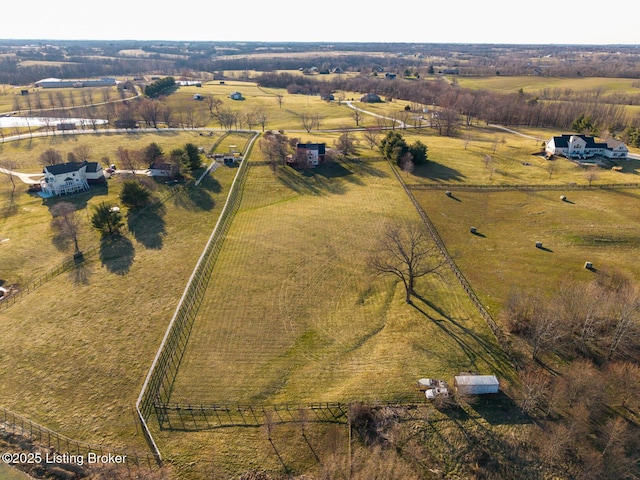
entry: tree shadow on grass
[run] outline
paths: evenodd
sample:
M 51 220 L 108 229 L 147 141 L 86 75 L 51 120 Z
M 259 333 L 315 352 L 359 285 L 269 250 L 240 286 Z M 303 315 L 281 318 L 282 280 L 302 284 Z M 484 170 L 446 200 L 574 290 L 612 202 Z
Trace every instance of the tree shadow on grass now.
M 334 178 L 319 174 L 314 170 L 307 169 L 303 170 L 297 170 L 288 166 L 277 168 L 276 173 L 277 179 L 284 185 L 300 195 L 344 194 L 347 191 L 343 183 Z
M 146 249 L 161 249 L 163 246 L 163 241 L 166 234 L 166 223 L 164 217 L 166 210 L 162 204 L 157 204 L 127 217 L 127 225 L 129 230 L 137 241 L 143 245 Z
M 100 245 L 100 259 L 103 266 L 111 273 L 118 275 L 125 275 L 129 272 L 135 256 L 135 250 L 132 242 L 128 238 L 116 235 L 103 238 Z
M 370 161 L 355 159 L 353 160 L 345 160 L 345 163 L 351 167 L 354 171 L 361 175 L 366 176 L 370 176 L 380 178 L 384 178 L 388 176 L 387 172 L 376 167 L 375 165 L 376 161 Z
M 74 267 L 69 273 L 69 277 L 75 285 L 88 285 L 90 282 L 90 278 L 93 273 L 93 267 L 80 256 L 75 263 Z
M 59 203 L 64 202 L 71 203 L 76 211 L 80 211 L 87 208 L 89 200 L 95 197 L 107 196 L 109 191 L 107 183 L 101 184 L 92 184 L 89 190 L 68 195 L 56 196 L 43 199 L 43 204 L 48 208 L 51 213 L 51 208 Z
M 203 188 L 192 186 L 188 186 L 176 194 L 173 198 L 174 203 L 176 207 L 192 211 L 199 211 L 197 210 L 210 211 L 215 207 L 215 202 L 209 190 Z
M 508 379 L 512 380 L 515 373 L 510 367 L 511 363 L 508 357 L 496 341 L 469 328 L 456 320 L 432 302 L 420 296 L 416 296 L 417 301 L 412 302 L 412 306 L 430 320 L 444 333 L 457 343 L 471 365 L 478 371 L 477 361 L 485 362 L 490 367 L 491 372 Z M 428 312 L 436 312 L 441 318 L 436 318 Z
M 426 165 L 419 165 L 415 167 L 413 175 L 419 178 L 427 179 L 440 182 L 463 182 L 466 177 L 459 171 L 453 168 L 431 161 L 427 161 Z

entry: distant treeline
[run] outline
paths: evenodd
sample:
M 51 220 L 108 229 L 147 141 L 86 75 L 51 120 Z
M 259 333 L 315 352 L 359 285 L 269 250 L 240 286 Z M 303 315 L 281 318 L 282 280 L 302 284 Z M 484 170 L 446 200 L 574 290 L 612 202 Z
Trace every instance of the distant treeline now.
M 582 115 L 590 118 L 594 134 L 607 132 L 621 134 L 630 127 L 640 127 L 640 117 L 626 114 L 624 105 L 640 104 L 640 95 L 626 95 L 623 103 L 619 103 L 618 95 L 606 96 L 597 91 L 589 92 L 564 90 L 559 98 L 548 92 L 543 102 L 542 95 L 534 95 L 521 91 L 508 94 L 463 88 L 438 77 L 408 80 L 401 79 L 389 80 L 364 75 L 350 78 L 346 77 L 329 81 L 317 81 L 317 77 L 292 75 L 288 73 L 258 75 L 256 79 L 260 86 L 286 89 L 291 93 L 299 93 L 291 90 L 301 88 L 305 94 L 313 92 L 314 88 L 332 91 L 343 90 L 363 93 L 374 93 L 387 100 L 402 99 L 427 108 L 434 106 L 457 113 L 466 125 L 479 121 L 504 125 L 571 129 L 576 119 Z

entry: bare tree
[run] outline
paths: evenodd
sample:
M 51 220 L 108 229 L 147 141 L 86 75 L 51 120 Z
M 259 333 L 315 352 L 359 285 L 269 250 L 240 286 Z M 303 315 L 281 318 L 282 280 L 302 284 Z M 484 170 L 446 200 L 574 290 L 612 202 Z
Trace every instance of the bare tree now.
M 308 132 L 310 132 L 312 128 L 313 128 L 315 124 L 315 120 L 312 114 L 304 113 L 299 115 L 300 120 L 303 128 Z
M 254 111 L 255 118 L 258 124 L 260 124 L 264 133 L 265 130 L 266 122 L 268 121 L 268 117 L 267 112 L 263 109 L 258 107 Z
M 380 134 L 378 129 L 370 128 L 365 128 L 363 135 L 365 140 L 369 146 L 373 150 L 378 146 L 378 142 Z
M 585 179 L 588 181 L 589 186 L 591 186 L 593 182 L 599 179 L 600 173 L 600 167 L 597 165 L 590 165 L 586 170 L 584 174 Z
M 413 172 L 415 168 L 415 164 L 413 160 L 413 156 L 411 153 L 407 152 L 401 159 L 400 164 L 402 170 L 407 173 L 407 176 Z
M 342 133 L 335 142 L 335 147 L 339 154 L 345 157 L 354 154 L 356 150 L 355 145 L 355 141 L 349 129 L 345 128 L 342 131 Z
M 144 122 L 147 127 L 158 128 L 158 123 L 160 119 L 161 106 L 162 106 L 161 102 L 157 100 L 145 98 L 139 103 L 138 107 L 138 111 Z
M 80 219 L 75 213 L 76 211 L 74 205 L 69 202 L 60 202 L 51 207 L 51 213 L 53 217 L 51 225 L 56 233 L 54 240 L 63 245 L 67 242 L 73 242 L 74 248 L 74 257 L 81 255 L 78 243 L 78 237 L 80 226 Z
M 116 157 L 120 165 L 120 169 L 126 170 L 130 170 L 133 175 L 135 172 L 138 168 L 140 164 L 140 155 L 136 152 L 128 149 L 124 147 L 120 146 L 116 151 Z
M 14 170 L 16 166 L 14 161 L 7 159 L 0 159 L 0 173 L 3 173 L 7 175 L 12 185 L 12 191 L 10 199 L 10 204 L 13 204 L 15 193 L 16 188 Z
M 204 95 L 204 99 L 209 111 L 210 118 L 214 118 L 219 111 L 220 107 L 223 105 L 223 101 L 213 95 Z
M 276 94 L 275 97 L 277 102 L 279 106 L 279 108 L 282 108 L 283 101 L 283 97 L 284 98 L 282 94 Z
M 92 150 L 90 145 L 86 144 L 80 144 L 75 147 L 72 151 L 78 161 L 88 161 L 91 155 Z
M 54 165 L 63 163 L 63 159 L 60 152 L 54 149 L 48 149 L 39 156 L 39 162 L 46 166 Z
M 352 108 L 351 111 L 351 117 L 354 119 L 356 126 L 360 126 L 360 122 L 362 118 L 363 112 L 356 108 Z
M 418 223 L 409 223 L 405 224 L 391 224 L 386 227 L 379 241 L 378 250 L 369 260 L 370 267 L 379 275 L 390 275 L 395 276 L 402 281 L 406 293 L 405 302 L 411 304 L 411 295 L 415 294 L 415 282 L 418 278 L 437 272 L 445 263 L 436 246 L 426 232 L 423 225 Z
M 284 160 L 289 150 L 289 140 L 284 134 L 269 132 L 260 139 L 259 144 L 260 150 L 269 162 L 271 169 L 275 172 L 278 164 Z

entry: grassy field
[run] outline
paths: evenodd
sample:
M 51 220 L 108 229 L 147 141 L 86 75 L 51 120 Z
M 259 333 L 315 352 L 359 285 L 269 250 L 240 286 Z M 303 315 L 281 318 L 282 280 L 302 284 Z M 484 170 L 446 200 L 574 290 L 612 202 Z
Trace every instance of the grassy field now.
M 457 138 L 437 136 L 433 129 L 403 132 L 408 143 L 419 139 L 428 146 L 428 163 L 415 169 L 414 175 L 409 176 L 406 181 L 409 185 L 438 183 L 461 184 L 503 185 L 550 184 L 561 185 L 574 184 L 587 185 L 586 170 L 563 158 L 558 158 L 553 162 L 548 161 L 538 154 L 543 150 L 540 138 L 547 140 L 556 133 L 548 131 L 527 131 L 537 139 L 529 138 L 492 127 L 474 127 L 469 129 L 462 129 Z M 631 160 L 621 161 L 622 171 L 599 169 L 597 178 L 592 181 L 593 185 L 616 183 L 635 183 L 639 181 L 640 161 Z M 465 137 L 468 133 L 469 139 L 465 149 Z M 553 171 L 549 168 L 553 164 Z
M 251 166 L 242 203 L 214 269 L 208 293 L 197 317 L 173 390 L 172 403 L 246 403 L 261 404 L 359 400 L 422 402 L 423 397 L 413 386 L 418 378 L 432 375 L 450 380 L 456 372 L 467 370 L 498 373 L 507 391 L 516 375 L 489 330 L 449 271 L 443 270 L 443 276 L 423 279 L 417 289 L 424 299 L 416 299 L 414 307 L 404 303 L 403 287 L 393 280 L 373 277 L 367 267 L 367 257 L 373 249 L 376 234 L 390 220 L 416 220 L 416 213 L 385 161 L 327 165 L 306 173 L 283 168 L 276 175 L 266 166 Z M 225 429 L 199 433 L 157 432 L 161 448 L 185 478 L 197 478 L 217 468 L 231 475 L 253 468 L 282 470 L 281 458 L 290 470 L 302 472 L 317 467 L 312 452 L 300 436 L 299 426 L 274 426 L 273 444 L 266 440 L 264 429 Z M 343 455 L 348 431 L 320 425 L 313 428 L 311 443 L 321 456 L 330 455 L 327 438 L 336 435 Z
M 90 226 L 89 218 L 92 206 L 106 200 L 118 203 L 120 184 L 117 178 L 109 180 L 105 186 L 96 186 L 86 192 L 61 199 L 57 198 L 44 200 L 36 194 L 27 193 L 27 186 L 15 177 L 16 191 L 12 201 L 12 185 L 8 176 L 0 175 L 0 186 L 0 238 L 4 240 L 0 245 L 0 278 L 9 284 L 24 284 L 45 273 L 59 264 L 72 253 L 69 249 L 52 241 L 50 207 L 61 201 L 68 201 L 74 204 L 82 221 L 80 230 L 79 243 L 82 250 L 99 243 L 99 236 Z M 108 163 L 116 162 L 114 153 L 118 147 L 124 145 L 131 150 L 143 148 L 151 142 L 157 142 L 166 153 L 191 141 L 209 150 L 221 134 L 203 137 L 193 132 L 163 132 L 156 134 L 130 133 L 123 136 L 107 134 L 63 136 L 25 140 L 0 144 L 0 159 L 5 158 L 15 162 L 20 172 L 35 173 L 43 170 L 37 159 L 46 149 L 53 148 L 65 155 L 79 145 L 89 145 L 93 151 L 91 157 L 98 161 L 105 157 L 110 159 Z M 159 183 L 156 194 L 161 195 L 167 187 Z
M 584 269 L 585 261 L 592 261 L 596 270 L 622 270 L 635 279 L 640 275 L 640 268 L 632 261 L 640 252 L 640 244 L 637 233 L 640 226 L 640 215 L 634 206 L 640 198 L 640 190 L 616 190 L 612 191 L 566 191 L 567 201 L 560 201 L 560 191 L 530 192 L 520 191 L 498 192 L 454 192 L 454 198 L 446 197 L 442 191 L 413 191 L 434 223 L 448 248 L 482 300 L 494 314 L 498 313 L 509 293 L 519 289 L 551 294 L 556 291 L 561 281 L 572 280 L 585 283 L 594 279 L 594 272 Z M 469 234 L 470 226 L 476 226 L 479 235 Z M 542 242 L 544 248 L 535 248 L 536 241 Z
M 67 436 L 94 443 L 116 446 L 124 445 L 145 451 L 147 447 L 136 426 L 132 408 L 148 369 L 187 280 L 216 221 L 236 169 L 220 168 L 197 188 L 180 191 L 161 206 L 147 210 L 128 223 L 131 233 L 116 243 L 104 243 L 96 256 L 88 258 L 81 268 L 55 278 L 1 313 L 5 330 L 0 343 L 0 393 L 3 405 Z M 52 250 L 47 207 L 22 192 L 15 202 L 22 207 L 3 226 L 3 232 L 10 240 L 0 244 L 3 266 L 18 253 L 23 262 L 31 266 L 14 265 L 26 278 L 39 263 L 52 262 L 46 255 Z M 90 199 L 87 204 L 102 199 L 117 200 L 117 184 L 111 184 L 107 194 Z M 34 227 L 24 234 L 22 245 L 18 242 L 23 223 Z
M 241 207 L 226 238 L 174 387 L 172 401 L 188 403 L 284 403 L 363 400 L 423 401 L 413 385 L 418 377 L 431 376 L 449 379 L 460 370 L 497 373 L 508 393 L 516 382 L 514 371 L 480 316 L 449 271 L 419 281 L 415 306 L 406 305 L 400 283 L 371 275 L 366 263 L 377 236 L 387 221 L 417 219 L 417 214 L 385 161 L 346 162 L 302 172 L 282 167 L 275 174 L 265 165 L 251 166 Z M 218 217 L 236 169 L 221 167 L 198 188 L 182 191 L 159 208 L 148 211 L 130 225 L 131 234 L 119 243 L 107 244 L 79 270 L 59 276 L 2 313 L 4 333 L 0 341 L 0 395 L 3 405 L 67 436 L 95 443 L 146 449 L 131 408 L 187 280 Z M 564 277 L 588 281 L 594 274 L 582 267 L 588 259 L 599 269 L 618 267 L 637 276 L 640 272 L 628 259 L 637 257 L 639 217 L 634 207 L 639 191 L 463 192 L 413 190 L 484 304 L 496 315 L 511 289 L 525 286 L 551 292 Z M 409 143 L 419 139 L 429 147 L 429 164 L 403 176 L 410 186 L 439 183 L 504 185 L 588 183 L 583 170 L 562 159 L 551 173 L 545 159 L 531 154 L 540 151 L 542 141 L 559 132 L 527 130 L 530 139 L 490 127 L 473 127 L 452 138 L 438 137 L 432 129 L 400 130 Z M 298 426 L 282 425 L 267 440 L 264 429 L 226 429 L 214 432 L 156 432 L 160 447 L 181 478 L 239 473 L 251 467 L 300 472 L 318 463 L 315 452 L 322 452 L 323 469 L 335 449 L 344 456 L 347 429 L 330 425 L 315 426 L 304 438 Z M 19 188 L 11 204 L 9 178 L 0 175 L 0 281 L 23 284 L 52 268 L 68 255 L 51 241 L 49 204 Z M 182 87 L 169 97 L 174 106 L 207 106 L 192 99 L 195 93 L 217 95 L 227 107 L 245 111 L 261 107 L 269 110 L 267 128 L 284 129 L 288 136 L 333 145 L 339 132 L 303 132 L 298 115 L 308 111 L 322 116 L 321 129 L 355 124 L 348 107 L 305 96 L 286 96 L 280 109 L 273 91 L 235 82 L 211 82 L 200 87 Z M 172 132 L 60 136 L 0 144 L 0 158 L 13 160 L 23 171 L 40 172 L 37 157 L 49 147 L 65 154 L 86 141 L 91 144 L 94 160 L 114 161 L 118 145 L 136 150 L 156 141 L 166 152 L 192 141 L 209 152 L 222 133 Z M 118 201 L 119 183 L 112 179 L 108 185 L 70 198 L 82 212 L 81 248 L 100 241 L 88 224 L 89 207 L 102 200 Z M 443 427 L 424 427 L 440 447 L 442 458 L 456 449 L 447 442 L 479 427 L 431 412 Z M 637 182 L 640 162 L 627 161 L 622 172 L 602 171 L 593 184 Z M 217 151 L 244 146 L 249 136 L 239 133 L 224 138 Z M 403 111 L 404 102 L 363 106 L 380 115 Z M 461 475 L 465 456 L 447 460 L 450 476 Z M 362 135 L 357 133 L 359 156 L 372 157 L 380 154 L 366 147 Z M 239 103 L 226 98 L 235 89 L 247 98 Z M 376 125 L 375 117 L 365 115 L 364 125 Z M 251 161 L 262 159 L 258 148 L 253 149 Z M 160 182 L 156 195 L 170 188 Z M 476 226 L 480 235 L 470 235 L 469 226 Z
M 468 352 L 492 342 L 490 334 L 456 284 L 449 277 L 428 279 L 419 287 L 427 299 L 417 309 L 403 304 L 400 284 L 373 278 L 367 269 L 367 258 L 374 246 L 376 235 L 388 221 L 415 219 L 416 215 L 384 161 L 364 164 L 333 164 L 303 174 L 285 167 L 275 175 L 266 167 L 251 167 L 245 197 L 215 267 L 211 287 L 195 325 L 187 352 L 176 382 L 172 401 L 189 403 L 212 402 L 267 403 L 333 401 L 418 399 L 412 383 L 427 372 L 449 377 L 459 369 L 487 370 L 506 369 L 503 359 Z M 464 341 L 476 345 L 469 350 L 457 349 L 455 339 L 467 327 L 470 333 Z M 260 259 L 250 263 L 244 259 Z
M 64 158 L 75 148 L 81 145 L 88 145 L 91 150 L 90 160 L 101 162 L 104 166 L 117 161 L 116 151 L 120 146 L 132 150 L 140 150 L 155 141 L 167 155 L 172 149 L 181 147 L 186 143 L 191 142 L 204 149 L 208 153 L 222 133 L 216 132 L 204 136 L 195 131 L 181 130 L 161 130 L 156 133 L 130 131 L 125 134 L 119 133 L 90 133 L 74 135 L 59 135 L 43 137 L 26 138 L 22 140 L 0 143 L 0 159 L 6 159 L 14 162 L 18 171 L 29 173 L 42 173 L 42 166 L 38 160 L 39 156 L 48 149 L 54 149 L 60 152 Z
M 486 77 L 455 77 L 461 87 L 495 91 L 507 93 L 517 91 L 521 89 L 528 93 L 534 94 L 544 89 L 556 89 L 578 91 L 602 89 L 605 94 L 616 92 L 621 93 L 639 94 L 640 90 L 635 79 L 589 77 L 579 78 L 546 77 L 540 76 L 490 76 Z

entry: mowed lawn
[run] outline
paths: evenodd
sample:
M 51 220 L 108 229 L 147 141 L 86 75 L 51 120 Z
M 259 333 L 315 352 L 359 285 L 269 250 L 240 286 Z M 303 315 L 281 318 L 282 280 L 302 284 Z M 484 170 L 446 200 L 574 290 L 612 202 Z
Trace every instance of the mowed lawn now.
M 450 379 L 461 370 L 476 370 L 510 378 L 511 369 L 488 329 L 450 273 L 443 269 L 443 277 L 430 277 L 418 283 L 418 290 L 425 300 L 416 299 L 416 306 L 406 305 L 400 283 L 372 275 L 366 263 L 384 226 L 389 222 L 420 219 L 385 161 L 354 163 L 335 163 L 302 173 L 282 166 L 276 175 L 267 166 L 251 166 L 242 203 L 214 269 L 208 293 L 197 317 L 170 401 L 182 403 L 270 403 L 369 400 L 418 400 L 422 398 L 413 386 L 418 378 L 431 375 Z
M 457 263 L 485 304 L 497 315 L 511 291 L 519 290 L 547 294 L 556 292 L 561 282 L 571 280 L 585 283 L 594 279 L 595 272 L 583 268 L 586 261 L 592 262 L 596 270 L 620 270 L 637 279 L 640 274 L 640 268 L 635 261 L 640 253 L 640 213 L 637 207 L 640 196 L 640 189 L 602 191 L 562 191 L 453 192 L 453 198 L 448 198 L 443 191 L 413 191 L 432 220 L 450 252 L 454 255 Z M 469 233 L 472 226 L 477 228 L 478 236 Z M 542 242 L 542 249 L 535 246 L 537 241 Z M 567 201 L 559 199 L 562 194 L 566 195 Z

